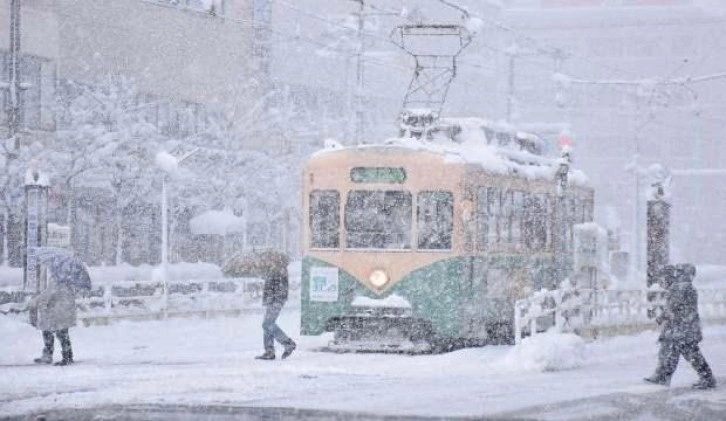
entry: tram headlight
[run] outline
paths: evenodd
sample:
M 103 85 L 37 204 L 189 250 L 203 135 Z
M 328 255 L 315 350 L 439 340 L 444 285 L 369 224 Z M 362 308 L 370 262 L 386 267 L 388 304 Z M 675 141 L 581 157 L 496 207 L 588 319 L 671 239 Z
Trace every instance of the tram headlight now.
M 384 271 L 380 269 L 376 269 L 370 273 L 369 278 L 370 283 L 376 288 L 380 288 L 384 286 L 389 280 L 388 276 Z

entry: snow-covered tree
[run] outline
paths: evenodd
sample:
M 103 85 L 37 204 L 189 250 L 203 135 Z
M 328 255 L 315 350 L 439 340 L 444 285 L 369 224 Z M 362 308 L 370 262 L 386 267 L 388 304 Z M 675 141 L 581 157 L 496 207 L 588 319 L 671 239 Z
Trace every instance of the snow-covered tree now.
M 160 146 L 162 137 L 156 127 L 147 120 L 147 110 L 157 104 L 142 100 L 132 81 L 120 75 L 106 75 L 96 84 L 89 86 L 70 84 L 69 95 L 59 113 L 61 122 L 52 151 L 51 157 L 57 181 L 63 184 L 71 195 L 68 206 L 69 222 L 76 190 L 88 185 L 104 186 L 113 194 L 116 240 L 116 263 L 121 263 L 123 238 L 122 219 L 129 204 L 147 198 L 153 185 L 153 158 Z
M 178 197 L 198 211 L 230 209 L 250 222 L 250 215 L 265 215 L 268 237 L 272 225 L 297 216 L 299 205 L 299 171 L 301 160 L 296 146 L 297 131 L 301 129 L 297 122 L 300 118 L 298 109 L 282 91 L 270 90 L 260 96 L 258 83 L 253 80 L 236 95 L 241 100 L 236 103 L 221 105 L 210 114 L 206 132 L 179 142 L 188 146 L 192 144 L 200 149 L 184 166 L 195 174 L 195 180 L 186 179 L 176 184 L 179 188 Z M 261 145 L 260 139 L 268 141 L 262 147 L 246 145 Z

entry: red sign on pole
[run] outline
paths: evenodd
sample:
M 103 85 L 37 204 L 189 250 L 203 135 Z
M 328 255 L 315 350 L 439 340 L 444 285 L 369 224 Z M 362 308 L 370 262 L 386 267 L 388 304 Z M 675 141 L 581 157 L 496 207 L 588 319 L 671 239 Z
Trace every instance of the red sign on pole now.
M 573 146 L 572 145 L 572 139 L 567 135 L 560 135 L 559 140 L 558 138 L 559 147 L 562 149 Z

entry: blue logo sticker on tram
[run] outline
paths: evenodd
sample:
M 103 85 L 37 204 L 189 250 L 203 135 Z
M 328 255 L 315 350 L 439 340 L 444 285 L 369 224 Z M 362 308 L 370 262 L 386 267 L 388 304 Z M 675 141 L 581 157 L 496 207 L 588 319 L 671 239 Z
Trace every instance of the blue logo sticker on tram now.
M 311 267 L 310 272 L 310 301 L 329 302 L 334 302 L 338 301 L 339 279 L 339 273 L 337 268 L 321 267 Z

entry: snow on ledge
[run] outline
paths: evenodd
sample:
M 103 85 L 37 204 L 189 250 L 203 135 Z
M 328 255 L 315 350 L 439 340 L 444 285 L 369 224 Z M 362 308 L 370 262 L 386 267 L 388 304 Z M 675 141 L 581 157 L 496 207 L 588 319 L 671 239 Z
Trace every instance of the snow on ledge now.
M 411 304 L 404 298 L 395 294 L 393 294 L 383 299 L 375 299 L 366 297 L 358 296 L 354 299 L 351 305 L 355 307 L 368 307 L 379 308 L 383 307 L 392 308 L 403 308 L 408 309 L 412 308 Z
M 179 164 L 177 159 L 172 155 L 165 151 L 161 151 L 156 154 L 155 159 L 156 165 L 164 171 L 170 174 L 174 174 L 177 170 Z
M 25 174 L 25 180 L 24 184 L 27 186 L 35 185 L 37 186 L 48 187 L 50 184 L 49 180 L 46 174 L 38 171 L 34 169 L 28 169 Z

